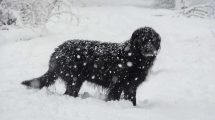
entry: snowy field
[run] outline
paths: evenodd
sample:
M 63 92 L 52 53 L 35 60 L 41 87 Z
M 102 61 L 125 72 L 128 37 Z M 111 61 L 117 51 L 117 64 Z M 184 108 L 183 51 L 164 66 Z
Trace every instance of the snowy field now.
M 79 19 L 73 18 L 71 22 L 66 16 L 61 22 L 48 21 L 47 28 L 42 37 L 36 36 L 38 34 L 25 29 L 18 30 L 11 28 L 9 31 L 5 30 L 0 31 L 0 104 L 0 120 L 215 120 L 215 80 L 214 76 L 215 70 L 215 55 L 214 51 L 215 45 L 215 23 L 214 19 L 210 19 L 188 18 L 178 15 L 177 11 L 166 10 L 162 9 L 148 9 L 140 7 L 124 6 L 92 6 L 88 7 L 80 6 L 72 9 Z M 81 91 L 82 97 L 75 98 L 62 95 L 65 89 L 62 82 L 58 81 L 55 85 L 47 89 L 45 88 L 41 90 L 28 89 L 20 84 L 24 80 L 40 76 L 48 69 L 48 60 L 55 47 L 69 39 L 86 39 L 113 42 L 122 42 L 130 38 L 133 31 L 141 26 L 148 26 L 153 27 L 162 37 L 161 50 L 149 75 L 146 82 L 139 87 L 137 94 L 137 102 L 138 106 L 133 107 L 131 103 L 126 100 L 105 102 L 99 92 L 102 90 L 91 87 L 92 85 L 85 84 Z M 83 94 L 87 91 L 91 95 Z

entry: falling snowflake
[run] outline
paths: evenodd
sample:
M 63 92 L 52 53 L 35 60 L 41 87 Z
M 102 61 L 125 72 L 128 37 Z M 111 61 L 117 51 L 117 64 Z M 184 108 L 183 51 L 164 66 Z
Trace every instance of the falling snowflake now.
M 77 77 L 73 77 L 73 80 L 76 81 L 77 81 Z
M 80 59 L 80 55 L 77 55 L 77 58 Z
M 85 66 L 88 64 L 85 62 L 82 64 Z
M 98 67 L 97 64 L 94 64 L 94 68 L 97 68 Z
M 72 66 L 75 68 L 77 68 L 77 65 Z
M 127 62 L 127 66 L 130 67 L 134 66 L 133 65 L 133 63 L 131 62 Z
M 94 75 L 90 78 L 95 79 L 95 75 Z
M 128 53 L 128 56 L 131 56 L 132 54 L 133 53 Z
M 122 68 L 122 64 L 118 64 L 118 67 Z
M 36 80 L 32 80 L 34 81 L 30 82 L 30 86 L 34 88 L 36 88 L 40 87 L 40 81 Z
M 80 48 L 76 48 L 77 51 L 80 51 Z

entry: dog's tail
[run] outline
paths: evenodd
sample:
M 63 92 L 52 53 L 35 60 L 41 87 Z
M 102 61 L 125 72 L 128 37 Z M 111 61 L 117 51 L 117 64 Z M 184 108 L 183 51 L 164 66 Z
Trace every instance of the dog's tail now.
M 48 70 L 45 74 L 38 78 L 34 78 L 34 79 L 24 81 L 20 84 L 22 84 L 29 87 L 34 88 L 38 88 L 40 89 L 46 86 L 46 87 L 49 86 L 54 83 L 57 78 L 56 74 L 55 73 L 55 72 Z
M 34 88 L 38 88 L 40 89 L 44 87 L 47 87 L 53 84 L 54 84 L 55 80 L 58 78 L 58 74 L 56 73 L 58 73 L 57 62 L 55 58 L 55 54 L 54 53 L 51 57 L 50 61 L 49 62 L 49 68 L 47 72 L 45 74 L 38 78 L 35 78 L 30 80 L 22 81 L 24 82 L 20 83 L 26 86 Z

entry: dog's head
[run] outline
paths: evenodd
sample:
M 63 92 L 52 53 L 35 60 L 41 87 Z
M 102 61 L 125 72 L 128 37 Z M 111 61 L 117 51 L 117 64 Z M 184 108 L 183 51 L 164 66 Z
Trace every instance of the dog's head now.
M 149 27 L 143 27 L 145 28 L 140 28 L 134 31 L 134 33 L 132 35 L 131 40 L 130 38 L 131 47 L 139 51 L 142 55 L 146 57 L 151 56 L 156 56 L 159 49 L 160 49 L 160 45 L 161 39 L 159 35 L 156 31 Z

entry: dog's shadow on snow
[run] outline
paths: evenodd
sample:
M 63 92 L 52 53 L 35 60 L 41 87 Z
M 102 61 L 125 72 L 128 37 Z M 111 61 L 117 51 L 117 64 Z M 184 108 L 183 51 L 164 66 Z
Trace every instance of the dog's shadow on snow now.
M 127 108 L 143 109 L 152 109 L 157 107 L 161 105 L 162 104 L 158 101 L 148 100 L 150 99 L 141 100 L 137 101 L 137 106 L 133 106 L 130 102 L 122 99 L 118 101 L 113 101 L 105 102 L 106 100 L 106 95 L 101 93 L 93 94 L 86 92 L 82 92 L 84 93 L 79 94 L 79 98 L 84 99 L 82 100 L 87 99 L 92 99 L 99 100 L 103 101 L 109 105 L 117 106 L 120 107 L 120 106 L 124 108 L 124 107 Z M 65 95 L 61 94 L 51 91 L 48 89 L 46 89 L 46 93 L 50 95 L 56 95 L 63 96 Z
M 151 109 L 155 108 L 158 104 L 158 103 L 154 101 L 150 101 L 149 99 L 144 99 L 146 100 L 138 101 L 137 102 L 137 106 L 135 106 L 135 108 L 144 109 Z
M 106 104 L 112 104 L 114 106 L 117 104 L 119 104 L 119 106 L 124 107 L 134 108 L 141 109 L 152 109 L 156 107 L 156 106 L 160 106 L 162 104 L 157 101 L 151 101 L 148 99 L 143 100 L 141 101 L 137 101 L 137 106 L 133 106 L 129 101 L 126 101 L 122 99 L 118 101 L 110 101 Z M 107 100 L 106 99 L 106 96 L 103 94 L 93 95 L 89 94 L 91 93 L 85 92 L 79 95 L 81 97 L 79 98 L 86 99 L 90 98 L 97 99 L 103 101 Z M 125 105 L 126 104 L 128 105 Z
M 157 100 L 158 101 L 151 99 L 153 100 L 149 99 L 139 100 L 137 102 L 137 106 L 133 106 L 129 101 L 122 99 L 121 99 L 118 101 L 106 101 L 106 95 L 100 92 L 98 92 L 94 94 L 88 92 L 84 92 L 80 94 L 79 94 L 78 98 L 80 98 L 79 100 L 83 99 L 83 100 L 87 99 L 91 99 L 103 104 L 104 105 L 120 108 L 125 109 L 151 109 L 159 107 L 166 105 L 166 104 L 161 101 Z M 32 89 L 31 93 L 34 92 L 38 92 L 45 95 L 51 95 L 62 97 L 62 96 L 66 96 L 66 98 L 70 98 L 69 97 L 73 98 L 72 96 L 64 95 L 64 90 L 62 90 L 59 94 L 59 90 L 57 93 L 55 87 L 44 88 L 41 90 L 37 90 L 30 88 L 27 87 L 27 89 Z

